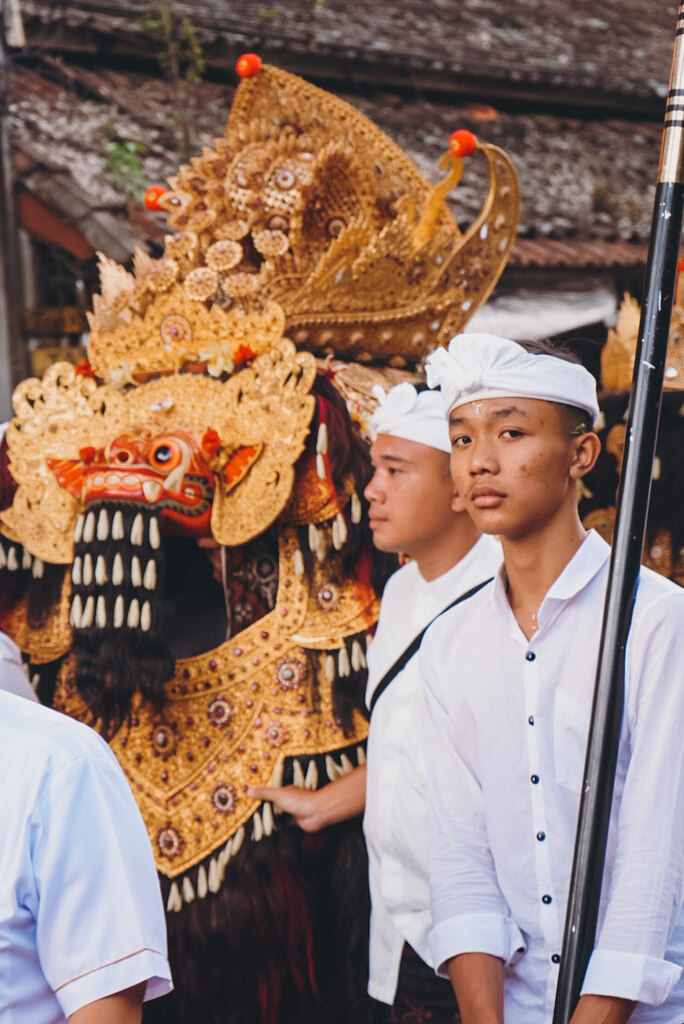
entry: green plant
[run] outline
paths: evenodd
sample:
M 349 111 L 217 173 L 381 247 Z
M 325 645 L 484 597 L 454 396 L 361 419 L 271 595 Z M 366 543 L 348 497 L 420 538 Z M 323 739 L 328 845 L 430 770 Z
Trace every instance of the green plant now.
M 138 197 L 145 189 L 148 183 L 145 178 L 140 157 L 146 152 L 146 147 L 142 142 L 132 141 L 111 140 L 104 145 L 104 167 L 115 179 L 117 183 L 127 195 Z

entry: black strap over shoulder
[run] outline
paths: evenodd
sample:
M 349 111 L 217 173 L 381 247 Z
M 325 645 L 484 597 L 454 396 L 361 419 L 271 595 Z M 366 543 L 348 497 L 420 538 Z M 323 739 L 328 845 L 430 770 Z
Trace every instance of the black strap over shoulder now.
M 492 581 L 493 577 L 490 577 L 459 596 L 441 611 L 425 626 L 388 670 L 379 682 L 372 695 L 369 707 L 371 716 L 378 700 L 393 680 L 403 669 L 419 649 L 423 638 L 430 626 L 442 615 L 457 605 L 473 596 L 485 586 Z

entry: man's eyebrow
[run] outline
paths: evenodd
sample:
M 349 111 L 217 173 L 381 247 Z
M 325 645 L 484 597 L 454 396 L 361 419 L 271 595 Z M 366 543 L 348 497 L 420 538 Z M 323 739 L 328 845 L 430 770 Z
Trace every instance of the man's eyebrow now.
M 387 454 L 378 457 L 376 461 L 383 463 L 395 463 L 410 464 L 414 461 L 409 458 L 405 458 L 400 456 Z
M 528 413 L 519 407 L 512 405 L 492 412 L 491 416 L 498 419 L 505 418 L 511 415 L 517 415 L 523 417 L 527 417 Z M 452 413 L 449 418 L 449 426 L 462 425 L 468 421 L 465 417 L 456 416 Z

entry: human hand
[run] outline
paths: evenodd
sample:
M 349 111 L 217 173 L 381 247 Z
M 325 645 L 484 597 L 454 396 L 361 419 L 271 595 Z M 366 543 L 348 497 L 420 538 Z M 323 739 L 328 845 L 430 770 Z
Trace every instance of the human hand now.
M 303 831 L 311 833 L 318 832 L 325 824 L 319 812 L 319 791 L 310 791 L 294 785 L 283 787 L 272 787 L 268 786 L 248 787 L 247 794 L 250 798 L 262 801 L 269 801 L 293 817 L 294 821 Z

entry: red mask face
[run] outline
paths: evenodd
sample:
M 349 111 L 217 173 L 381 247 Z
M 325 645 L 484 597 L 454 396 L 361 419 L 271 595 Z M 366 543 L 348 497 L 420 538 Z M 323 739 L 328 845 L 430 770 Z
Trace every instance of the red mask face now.
M 208 464 L 205 451 L 200 443 L 191 433 L 178 429 L 153 436 L 149 431 L 131 432 L 119 436 L 105 448 L 97 449 L 93 447 L 81 449 L 80 460 L 49 460 L 49 464 L 59 483 L 86 507 L 93 502 L 122 501 L 153 505 L 158 509 L 169 533 L 200 536 L 210 534 L 210 518 L 215 485 L 214 475 Z

